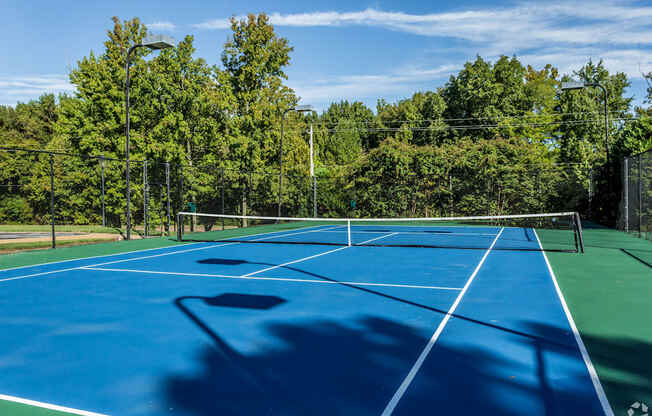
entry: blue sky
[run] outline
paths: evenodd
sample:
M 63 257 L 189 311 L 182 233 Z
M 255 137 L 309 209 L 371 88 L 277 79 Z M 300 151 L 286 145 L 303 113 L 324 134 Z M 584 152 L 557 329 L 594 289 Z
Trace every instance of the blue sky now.
M 415 91 L 436 89 L 477 54 L 494 61 L 501 54 L 518 56 L 522 62 L 539 68 L 549 62 L 566 74 L 578 68 L 591 58 L 596 61 L 602 58 L 610 72 L 623 71 L 630 77 L 632 84 L 628 94 L 640 105 L 645 97 L 646 84 L 640 73 L 652 71 L 652 2 L 630 1 L 613 2 L 580 0 L 572 2 L 456 1 L 349 1 L 281 2 L 234 0 L 135 1 L 3 0 L 0 5 L 0 106 L 36 98 L 44 92 L 72 92 L 67 75 L 79 59 L 93 51 L 100 53 L 114 14 L 123 20 L 137 16 L 155 32 L 170 34 L 178 41 L 188 34 L 194 35 L 198 55 L 212 65 L 218 63 L 223 44 L 230 32 L 227 22 L 229 17 L 262 12 L 269 14 L 278 34 L 289 39 L 294 48 L 287 82 L 303 100 L 322 110 L 332 101 L 359 100 L 374 108 L 378 98 L 393 101 L 410 96 Z

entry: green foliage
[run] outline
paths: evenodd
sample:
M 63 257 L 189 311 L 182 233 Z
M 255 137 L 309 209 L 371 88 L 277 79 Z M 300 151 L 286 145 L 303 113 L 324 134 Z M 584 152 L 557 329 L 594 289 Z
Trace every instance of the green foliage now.
M 569 90 L 560 94 L 558 107 L 562 115 L 561 119 L 562 123 L 557 134 L 559 138 L 560 160 L 564 162 L 575 163 L 594 164 L 603 163 L 606 159 L 606 151 L 604 117 L 604 99 L 602 90 L 598 88 L 586 88 L 579 90 Z M 586 83 L 599 83 L 605 86 L 607 93 L 607 110 L 610 118 L 625 117 L 630 108 L 632 98 L 623 97 L 625 90 L 630 84 L 623 72 L 611 76 L 600 60 L 596 65 L 590 60 L 586 65 L 572 75 Z M 612 137 L 616 131 L 617 126 L 612 122 L 609 126 L 609 133 Z M 562 81 L 570 81 L 571 77 L 567 75 L 562 77 Z
M 446 104 L 445 116 L 456 121 L 455 125 L 472 126 L 482 126 L 488 124 L 494 124 L 496 120 L 527 115 L 532 110 L 531 103 L 526 94 L 525 81 L 527 71 L 516 57 L 510 58 L 503 56 L 493 65 L 478 56 L 473 63 L 467 62 L 457 76 L 452 76 L 442 91 L 442 95 Z M 496 128 L 472 130 L 462 129 L 455 131 L 454 137 L 459 137 L 467 135 L 479 138 L 493 138 L 513 132 L 508 129 Z
M 638 120 L 627 124 L 618 134 L 614 143 L 614 153 L 619 156 L 629 156 L 640 153 L 644 151 L 652 148 L 652 117 L 642 112 L 641 112 Z
M 16 223 L 24 221 L 27 218 L 32 218 L 33 214 L 32 208 L 26 198 L 19 195 L 9 195 L 0 200 L 0 220 L 4 223 Z

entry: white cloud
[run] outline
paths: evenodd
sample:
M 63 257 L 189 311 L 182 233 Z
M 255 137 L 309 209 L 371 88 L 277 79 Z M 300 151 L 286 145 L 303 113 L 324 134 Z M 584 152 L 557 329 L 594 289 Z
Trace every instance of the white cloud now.
M 231 23 L 230 23 L 229 19 L 216 19 L 192 25 L 193 27 L 198 29 L 217 30 L 227 29 L 231 27 Z
M 36 98 L 42 94 L 49 93 L 73 92 L 75 88 L 68 80 L 68 76 L 58 75 L 20 76 L 14 76 L 0 75 L 0 105 L 14 105 L 19 101 L 25 102 Z
M 393 99 L 401 97 L 405 98 L 418 90 L 424 90 L 423 85 L 429 85 L 428 90 L 434 89 L 437 85 L 435 81 L 440 83 L 451 74 L 460 70 L 461 66 L 452 64 L 431 68 L 404 68 L 388 74 L 354 75 L 342 76 L 305 82 L 288 82 L 301 99 L 323 109 L 332 102 L 342 100 L 372 102 L 379 98 Z
M 532 5 L 523 4 L 497 9 L 479 9 L 455 12 L 424 14 L 410 14 L 402 12 L 389 12 L 370 8 L 359 12 L 320 12 L 289 14 L 270 13 L 270 22 L 276 26 L 310 27 L 347 26 L 356 25 L 382 27 L 392 30 L 432 37 L 448 37 L 486 44 L 499 44 L 512 50 L 545 45 L 549 42 L 586 45 L 602 43 L 609 44 L 625 44 L 632 43 L 652 45 L 652 6 L 634 7 L 625 2 L 616 4 L 588 2 L 570 4 Z M 229 19 L 217 19 L 194 25 L 198 29 L 226 29 L 230 27 Z
M 156 21 L 158 22 L 149 23 L 145 25 L 148 29 L 156 31 L 173 31 L 176 29 L 176 25 L 174 23 L 166 21 Z

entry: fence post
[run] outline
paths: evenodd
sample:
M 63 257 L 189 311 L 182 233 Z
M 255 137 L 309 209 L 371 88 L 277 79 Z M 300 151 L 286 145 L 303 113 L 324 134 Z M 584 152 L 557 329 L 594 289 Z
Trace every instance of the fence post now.
M 147 159 L 143 163 L 143 206 L 144 236 L 147 237 L 148 235 L 148 189 L 147 166 Z
M 104 227 L 106 226 L 105 207 L 105 165 L 104 167 L 105 161 L 103 154 L 100 158 L 101 168 L 101 198 L 102 220 L 102 226 Z
M 169 176 L 170 166 L 169 162 L 165 162 L 165 170 L 166 192 L 166 235 L 170 236 L 169 235 L 170 231 L 170 214 L 171 216 L 170 209 L 170 185 Z
M 624 209 L 623 207 L 624 213 L 624 226 L 625 232 L 629 232 L 629 190 L 628 163 L 629 161 L 627 157 L 623 157 L 623 191 Z
M 221 214 L 225 214 L 225 194 L 224 173 L 224 169 L 222 166 L 221 171 Z M 222 230 L 224 230 L 225 229 L 224 218 L 223 216 L 221 219 L 222 226 Z
M 642 166 L 641 155 L 639 152 L 638 159 L 638 198 L 639 204 L 638 211 L 639 237 L 643 236 L 642 235 L 642 221 L 643 217 L 642 212 L 642 189 L 641 174 Z
M 593 189 L 593 170 L 592 167 L 589 171 L 588 202 L 588 214 L 589 218 L 592 218 L 592 209 Z
M 449 184 L 450 200 L 449 198 L 450 204 L 450 214 L 451 218 L 453 216 L 454 206 L 453 188 L 452 185 L 452 175 L 449 171 Z
M 54 192 L 54 160 L 53 153 L 49 153 L 50 171 L 50 202 L 51 224 L 52 246 L 53 249 L 56 248 L 55 219 Z
M 316 176 L 312 175 L 313 189 L 313 217 L 317 219 L 317 181 Z

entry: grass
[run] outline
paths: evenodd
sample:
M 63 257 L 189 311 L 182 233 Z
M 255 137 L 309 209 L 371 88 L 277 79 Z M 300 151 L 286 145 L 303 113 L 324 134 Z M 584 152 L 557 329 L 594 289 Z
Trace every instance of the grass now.
M 51 239 L 46 241 L 23 242 L 0 244 L 0 253 L 11 252 L 22 250 L 30 250 L 46 248 L 50 248 L 52 244 Z M 101 238 L 92 238 L 69 240 L 56 240 L 56 246 L 59 247 L 72 246 L 88 244 L 93 244 L 110 241 L 115 241 L 116 238 Z
M 55 225 L 55 232 L 98 233 L 119 234 L 120 230 L 115 228 L 105 227 L 98 225 Z M 2 224 L 0 227 L 0 232 L 51 232 L 51 225 L 47 224 L 40 225 L 32 224 Z
M 652 404 L 652 334 L 649 317 L 652 300 L 652 268 L 626 252 L 630 252 L 647 259 L 652 258 L 652 242 L 611 229 L 586 227 L 584 231 L 586 255 L 548 252 L 547 254 L 569 307 L 615 414 L 626 414 L 628 406 L 637 401 Z
M 55 250 L 49 249 L 36 250 L 17 252 L 0 255 L 0 270 L 10 268 L 60 261 L 122 253 L 131 251 L 164 247 L 182 244 L 171 238 L 165 237 L 156 238 L 124 240 L 108 242 L 102 242 L 95 244 L 59 247 Z

